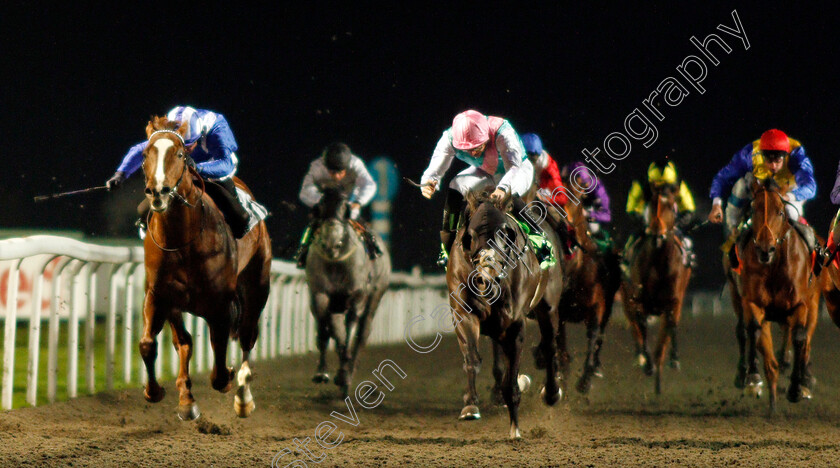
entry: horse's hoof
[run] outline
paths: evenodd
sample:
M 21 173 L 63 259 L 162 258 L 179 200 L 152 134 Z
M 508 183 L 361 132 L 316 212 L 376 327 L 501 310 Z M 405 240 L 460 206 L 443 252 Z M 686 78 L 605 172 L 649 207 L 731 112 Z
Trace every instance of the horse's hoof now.
M 474 405 L 468 405 L 463 408 L 459 417 L 459 420 L 465 421 L 470 420 L 477 420 L 481 419 L 481 415 L 478 407 Z
M 604 378 L 604 375 L 600 366 L 599 366 L 594 369 L 593 370 L 591 375 L 594 377 L 601 379 Z
M 319 384 L 322 384 L 329 383 L 330 379 L 330 377 L 328 373 L 322 372 L 320 372 L 315 374 L 312 378 L 312 382 Z
M 592 385 L 591 380 L 584 375 L 579 378 L 577 382 L 575 387 L 578 392 L 585 395 L 590 391 Z
M 150 389 L 147 387 L 144 391 L 144 397 L 148 402 L 155 403 L 160 402 L 164 397 L 166 393 L 165 388 L 159 386 L 155 389 L 152 389 L 150 394 L 149 391 Z
M 669 365 L 671 368 L 677 371 L 680 371 L 681 369 L 681 365 L 679 360 L 673 359 L 671 361 L 670 359 Z
M 540 395 L 546 405 L 551 406 L 555 404 L 562 398 L 563 394 L 562 389 L 558 387 L 557 392 L 552 394 L 547 393 L 545 387 L 541 387 Z
M 793 385 L 787 388 L 786 396 L 789 402 L 793 403 L 797 403 L 803 400 L 809 400 L 813 397 L 811 391 L 807 387 L 799 386 L 797 387 Z
M 192 421 L 196 419 L 200 416 L 200 412 L 198 408 L 197 404 L 193 403 L 188 405 L 179 405 L 178 410 L 178 416 L 181 421 Z
M 232 389 L 236 372 L 232 367 L 227 367 L 227 378 L 222 375 L 217 375 L 215 379 L 211 380 L 211 384 L 212 388 L 222 393 L 227 393 Z
M 763 391 L 764 382 L 763 382 L 758 374 L 752 374 L 747 377 L 744 389 L 744 395 L 749 397 L 760 398 Z
M 528 391 L 530 387 L 532 382 L 529 376 L 525 374 L 519 374 L 517 382 L 521 393 L 524 393 Z
M 654 373 L 654 367 L 652 362 L 648 360 L 645 364 L 643 368 L 643 371 L 646 376 L 652 376 Z
M 644 354 L 640 352 L 637 356 L 637 363 L 638 367 L 640 367 L 644 368 L 647 362 L 647 360 Z
M 334 385 L 341 387 L 345 387 L 349 385 L 348 371 L 344 369 L 340 369 L 334 378 Z
M 510 429 L 510 431 L 509 438 L 513 440 L 516 439 L 521 439 L 522 437 L 519 429 L 516 425 L 512 423 Z
M 245 418 L 249 417 L 252 412 L 255 408 L 255 403 L 253 399 L 244 404 L 237 394 L 234 399 L 234 409 L 237 416 L 241 418 Z

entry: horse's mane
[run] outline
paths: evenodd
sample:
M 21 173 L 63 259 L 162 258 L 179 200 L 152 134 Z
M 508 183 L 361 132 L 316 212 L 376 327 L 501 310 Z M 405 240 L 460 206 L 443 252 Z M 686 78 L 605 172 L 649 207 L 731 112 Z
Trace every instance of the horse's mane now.
M 345 199 L 348 197 L 346 192 L 343 187 L 337 184 L 324 185 L 321 189 L 323 200 L 340 200 Z

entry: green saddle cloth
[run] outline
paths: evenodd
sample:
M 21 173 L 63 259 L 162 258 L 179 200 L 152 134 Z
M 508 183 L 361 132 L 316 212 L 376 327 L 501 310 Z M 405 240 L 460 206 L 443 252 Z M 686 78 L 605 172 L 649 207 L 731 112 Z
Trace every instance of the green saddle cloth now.
M 556 264 L 557 260 L 554 254 L 554 250 L 551 243 L 546 237 L 544 233 L 540 232 L 532 233 L 529 225 L 526 223 L 511 216 L 511 217 L 520 227 L 528 239 L 532 249 L 540 262 L 540 268 L 544 270 Z

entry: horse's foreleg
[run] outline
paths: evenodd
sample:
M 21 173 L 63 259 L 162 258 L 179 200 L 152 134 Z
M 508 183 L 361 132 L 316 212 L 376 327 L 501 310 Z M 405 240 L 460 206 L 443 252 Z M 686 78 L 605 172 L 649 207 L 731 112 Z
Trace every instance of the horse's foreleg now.
M 230 332 L 230 313 L 222 313 L 212 322 L 208 320 L 208 326 L 210 334 L 211 345 L 214 353 L 214 365 L 210 377 L 212 387 L 216 390 L 223 393 L 229 392 L 233 385 L 234 369 L 226 365 L 226 358 Z M 232 303 L 227 307 L 233 307 Z
M 160 332 L 166 320 L 167 315 L 162 307 L 155 303 L 153 295 L 150 291 L 147 291 L 144 301 L 143 320 L 144 324 L 143 333 L 139 345 L 139 350 L 145 365 L 147 373 L 147 382 L 144 394 L 146 400 L 152 402 L 158 402 L 162 400 L 165 394 L 165 390 L 160 386 L 156 379 L 155 364 L 157 356 L 157 336 Z
M 655 362 L 655 391 L 657 395 L 661 394 L 661 390 L 662 372 L 664 365 L 666 351 L 677 326 L 676 322 L 672 314 L 667 314 L 660 326 L 654 358 Z
M 597 316 L 601 314 L 596 314 L 585 319 L 587 342 L 587 355 L 584 363 L 583 372 L 576 386 L 577 391 L 583 394 L 588 393 L 591 387 L 591 379 L 594 373 L 596 366 L 596 354 L 598 346 L 597 342 L 598 338 L 598 327 Z
M 349 377 L 347 369 L 349 360 L 348 345 L 348 328 L 351 321 L 346 314 L 342 313 L 336 314 L 329 314 L 332 334 L 336 347 L 336 351 L 339 358 L 339 368 L 334 379 L 334 384 L 340 388 L 344 397 L 347 396 L 349 385 Z
M 775 362 L 772 349 L 772 340 L 769 335 L 766 339 L 762 339 L 762 324 L 764 320 L 764 310 L 753 304 L 748 302 L 743 305 L 744 317 L 743 321 L 746 326 L 747 338 L 748 339 L 746 356 L 747 362 L 747 373 L 744 390 L 745 394 L 759 398 L 764 384 L 758 370 L 758 350 L 759 342 L 761 339 L 761 345 L 766 346 L 769 342 L 771 346 L 770 351 L 770 359 Z M 767 366 L 767 356 L 765 356 L 765 366 Z M 775 401 L 771 401 L 771 407 L 775 405 Z
M 570 368 L 571 358 L 568 349 L 565 322 L 561 319 L 557 325 L 556 342 L 556 358 L 558 367 L 558 371 L 561 382 L 560 384 L 563 391 L 566 392 L 570 373 Z M 549 356 L 545 357 L 546 364 L 548 367 L 547 361 L 552 358 Z
M 505 369 L 504 360 L 505 358 L 500 344 L 496 340 L 492 340 L 493 356 L 493 365 L 492 372 L 494 379 L 493 396 L 495 403 L 500 406 L 504 405 L 504 400 L 502 388 Z
M 745 385 L 745 381 L 747 372 L 747 365 L 745 355 L 747 336 L 747 331 L 743 319 L 743 315 L 739 313 L 736 328 L 736 336 L 739 347 L 739 358 L 735 380 L 735 387 L 743 389 Z
M 777 397 L 777 388 L 779 369 L 774 353 L 772 338 L 771 322 L 765 321 L 762 325 L 758 333 L 760 334 L 759 343 L 762 356 L 764 360 L 764 370 L 768 385 L 770 404 L 769 410 L 771 415 L 775 413 Z
M 785 371 L 791 367 L 792 343 L 792 328 L 787 324 L 781 324 L 782 332 L 782 339 L 780 347 L 776 355 L 776 358 L 779 363 L 780 371 Z
M 311 312 L 316 321 L 317 333 L 317 345 L 319 352 L 319 360 L 316 372 L 311 380 L 316 383 L 328 383 L 330 378 L 327 369 L 327 360 L 326 355 L 329 342 L 332 332 L 332 325 L 328 308 L 328 299 L 326 295 L 322 294 L 312 294 L 310 304 Z
M 550 307 L 544 303 L 541 303 L 536 310 L 537 318 L 540 330 L 541 338 L 539 346 L 546 363 L 545 369 L 546 373 L 543 389 L 541 395 L 545 403 L 549 405 L 554 405 L 562 396 L 562 392 L 557 381 L 558 366 L 556 340 L 556 336 L 558 332 L 559 322 L 558 312 L 556 307 Z M 524 331 L 520 334 L 524 335 Z
M 647 333 L 648 329 L 647 324 L 647 317 L 641 313 L 637 313 L 632 324 L 631 328 L 636 338 L 636 344 L 637 360 L 638 364 L 648 376 L 653 375 L 654 369 L 654 364 L 649 351 L 647 340 Z
M 510 420 L 510 427 L 509 438 L 514 439 L 521 437 L 518 421 L 518 412 L 521 396 L 518 380 L 522 346 L 524 339 L 524 322 L 519 322 L 511 325 L 505 332 L 505 337 L 502 346 L 508 361 L 508 366 L 506 376 L 503 387 L 503 395 L 508 408 Z M 548 395 L 550 391 L 547 387 L 544 394 L 547 402 L 550 401 Z
M 458 343 L 464 358 L 464 370 L 467 374 L 468 386 L 463 398 L 465 404 L 458 419 L 465 420 L 473 420 L 480 419 L 479 402 L 476 384 L 476 378 L 481 366 L 481 359 L 478 349 L 480 327 L 479 318 L 460 309 L 456 310 L 461 320 L 456 323 L 455 331 L 458 339 Z M 455 320 L 459 320 L 456 316 Z
M 601 369 L 600 353 L 602 348 L 605 335 L 605 330 L 608 324 L 612 311 L 614 300 L 615 291 L 612 291 L 612 296 L 607 292 L 605 296 L 603 314 L 599 318 L 599 329 L 594 356 L 595 363 L 595 367 L 593 371 L 593 376 L 600 378 L 603 377 Z
M 378 307 L 381 299 L 381 295 L 374 297 L 369 298 L 363 309 L 363 313 L 359 318 L 350 351 L 351 367 L 351 372 L 354 373 L 357 367 L 359 354 L 366 344 L 371 332 L 371 325 Z
M 788 327 L 791 331 L 793 352 L 794 356 L 793 363 L 793 369 L 791 375 L 791 384 L 787 391 L 787 399 L 792 402 L 797 402 L 811 397 L 811 393 L 808 387 L 809 383 L 806 379 L 808 360 L 808 331 L 806 327 L 807 315 L 808 311 L 805 305 L 801 305 L 794 312 L 792 316 L 794 323 Z
M 179 402 L 178 415 L 181 420 L 187 421 L 196 419 L 200 414 L 194 398 L 191 392 L 191 380 L 189 372 L 189 364 L 192 354 L 193 341 L 191 336 L 187 331 L 184 325 L 182 314 L 180 312 L 171 314 L 170 319 L 170 327 L 172 331 L 172 338 L 174 347 L 179 357 L 179 373 L 175 383 L 179 391 Z

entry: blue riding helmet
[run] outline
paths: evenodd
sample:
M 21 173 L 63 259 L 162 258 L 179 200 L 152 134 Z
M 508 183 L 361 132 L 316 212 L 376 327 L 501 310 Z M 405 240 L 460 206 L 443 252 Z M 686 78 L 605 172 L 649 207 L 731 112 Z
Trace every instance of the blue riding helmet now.
M 543 151 L 543 145 L 539 136 L 533 133 L 528 133 L 521 135 L 521 140 L 527 153 L 532 154 L 541 154 Z

